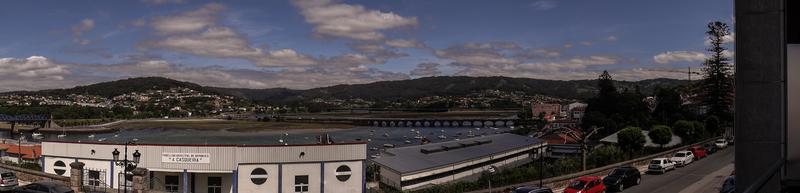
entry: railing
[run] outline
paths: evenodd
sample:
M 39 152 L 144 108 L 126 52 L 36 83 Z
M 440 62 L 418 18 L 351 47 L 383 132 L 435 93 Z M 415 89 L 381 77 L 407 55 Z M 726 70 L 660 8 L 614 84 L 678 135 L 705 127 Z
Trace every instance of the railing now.
M 756 181 L 743 191 L 743 193 L 755 193 L 759 192 L 770 179 L 778 174 L 780 174 L 780 170 L 783 166 L 785 162 L 783 159 L 782 159 L 777 161 L 769 167 L 770 168 L 763 173 L 763 174 L 758 177 Z

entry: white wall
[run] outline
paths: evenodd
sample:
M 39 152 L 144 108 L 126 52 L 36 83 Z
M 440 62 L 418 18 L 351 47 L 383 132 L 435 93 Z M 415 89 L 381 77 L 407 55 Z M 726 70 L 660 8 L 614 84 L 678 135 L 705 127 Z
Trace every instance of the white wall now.
M 286 164 L 282 165 L 282 193 L 294 193 L 294 182 L 295 176 L 300 175 L 309 175 L 309 189 L 308 193 L 320 193 L 321 175 L 321 163 L 310 163 L 308 164 Z
M 325 193 L 358 193 L 363 191 L 362 187 L 364 186 L 363 181 L 363 174 L 364 170 L 363 165 L 361 161 L 355 161 L 351 162 L 329 162 L 324 164 L 324 175 Z M 336 169 L 343 165 L 348 166 L 351 170 L 351 175 L 349 179 L 343 182 L 339 181 L 336 177 Z
M 249 165 L 239 165 L 238 170 L 238 193 L 257 193 L 278 192 L 278 183 L 279 173 L 277 164 L 261 164 L 253 165 L 247 164 Z M 260 185 L 257 185 L 252 182 L 250 176 L 251 172 L 257 168 L 261 168 L 266 171 L 268 176 L 266 182 Z

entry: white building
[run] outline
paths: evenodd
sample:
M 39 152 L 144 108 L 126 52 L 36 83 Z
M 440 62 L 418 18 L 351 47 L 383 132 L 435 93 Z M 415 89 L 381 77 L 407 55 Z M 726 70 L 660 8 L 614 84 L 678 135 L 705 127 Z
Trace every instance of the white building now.
M 364 172 L 364 162 L 366 158 L 366 143 L 343 143 L 337 144 L 281 145 L 215 145 L 165 144 L 136 144 L 128 147 L 128 157 L 132 159 L 132 155 L 136 150 L 142 154 L 138 167 L 148 169 L 151 189 L 164 192 L 225 193 L 277 192 L 286 193 L 302 192 L 315 193 L 356 193 L 365 191 Z M 123 168 L 114 164 L 112 160 L 112 153 L 115 148 L 124 153 L 124 146 L 115 144 L 66 142 L 43 142 L 42 147 L 44 163 L 43 168 L 44 172 L 65 176 L 70 176 L 69 164 L 78 161 L 85 164 L 84 180 L 90 185 L 118 188 L 123 187 Z M 127 185 L 133 184 L 129 175 Z
M 546 147 L 546 143 L 542 140 L 508 133 L 471 138 L 454 141 L 388 149 L 381 158 L 372 160 L 380 166 L 381 182 L 402 191 L 417 190 L 434 185 L 467 179 L 470 177 L 477 176 L 486 171 L 491 167 L 504 168 L 517 166 L 532 161 L 531 156 L 535 154 L 540 147 Z

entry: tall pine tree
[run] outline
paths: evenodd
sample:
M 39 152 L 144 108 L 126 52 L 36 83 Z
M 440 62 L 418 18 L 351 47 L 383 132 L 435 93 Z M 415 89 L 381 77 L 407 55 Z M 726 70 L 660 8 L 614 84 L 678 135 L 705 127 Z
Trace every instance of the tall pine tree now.
M 706 32 L 710 45 L 707 51 L 711 52 L 709 57 L 704 62 L 704 78 L 701 83 L 700 87 L 703 104 L 707 106 L 708 110 L 707 115 L 717 117 L 724 122 L 732 121 L 732 116 L 731 109 L 733 101 L 733 84 L 732 65 L 729 63 L 730 59 L 726 57 L 727 50 L 723 45 L 725 36 L 730 35 L 729 26 L 722 22 L 717 21 L 708 23 L 708 31 Z

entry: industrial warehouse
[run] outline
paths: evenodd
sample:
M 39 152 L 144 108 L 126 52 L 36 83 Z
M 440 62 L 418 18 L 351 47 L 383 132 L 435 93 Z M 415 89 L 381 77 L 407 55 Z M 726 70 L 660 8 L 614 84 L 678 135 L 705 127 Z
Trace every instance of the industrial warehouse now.
M 373 160 L 380 168 L 380 182 L 400 190 L 415 190 L 433 185 L 459 180 L 478 175 L 492 167 L 513 167 L 532 161 L 531 156 L 536 155 L 537 149 L 547 146 L 543 140 L 512 134 L 498 134 L 446 142 L 390 149 L 386 150 L 381 158 Z
M 198 145 L 176 144 L 132 144 L 127 147 L 127 158 L 136 156 L 139 161 L 138 168 L 145 168 L 149 171 L 150 189 L 161 192 L 226 193 L 274 192 L 343 193 L 364 192 L 364 162 L 366 158 L 366 143 L 341 143 L 335 144 L 282 145 Z M 81 162 L 85 164 L 83 177 L 86 185 L 92 186 L 118 188 L 129 187 L 133 180 L 130 173 L 126 176 L 123 172 L 123 167 L 115 164 L 114 154 L 125 149 L 125 145 L 100 143 L 60 142 L 42 142 L 43 171 L 63 176 L 70 176 L 69 165 L 74 162 Z

